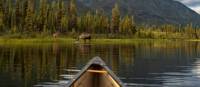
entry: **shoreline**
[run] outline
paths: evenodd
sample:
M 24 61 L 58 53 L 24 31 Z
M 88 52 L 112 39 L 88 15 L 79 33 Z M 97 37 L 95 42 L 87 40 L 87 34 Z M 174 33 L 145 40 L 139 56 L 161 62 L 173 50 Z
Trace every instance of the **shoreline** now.
M 4 38 L 0 38 L 0 44 L 29 44 L 27 43 L 34 44 L 50 43 L 56 43 L 71 44 L 84 43 L 83 41 L 80 41 L 76 43 L 76 39 L 70 38 L 22 38 L 18 39 L 10 38 L 12 39 Z M 138 42 L 162 42 L 177 41 L 182 42 L 180 41 L 185 41 L 200 42 L 200 39 L 150 39 L 132 38 L 130 39 L 92 39 L 91 42 L 86 41 L 88 42 L 85 43 L 97 44 L 130 44 Z

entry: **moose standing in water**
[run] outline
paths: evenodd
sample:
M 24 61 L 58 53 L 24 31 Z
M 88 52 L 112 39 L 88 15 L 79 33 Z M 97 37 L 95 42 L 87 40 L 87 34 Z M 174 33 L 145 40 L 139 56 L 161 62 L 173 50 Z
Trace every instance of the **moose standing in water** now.
M 80 39 L 84 40 L 85 43 L 87 39 L 89 42 L 91 39 L 91 34 L 84 32 L 85 33 L 81 33 L 77 39 L 77 41 L 82 40 Z

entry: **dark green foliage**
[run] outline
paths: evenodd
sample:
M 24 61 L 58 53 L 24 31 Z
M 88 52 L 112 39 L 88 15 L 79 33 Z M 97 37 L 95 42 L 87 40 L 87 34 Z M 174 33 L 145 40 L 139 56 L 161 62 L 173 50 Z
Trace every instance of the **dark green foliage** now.
M 128 16 L 124 17 L 125 18 L 121 21 L 120 26 L 120 33 L 125 34 L 135 34 L 136 32 L 136 26 L 134 20 L 132 15 L 132 17 Z
M 34 25 L 35 27 L 34 23 L 34 19 L 35 21 L 34 17 L 35 19 L 34 10 L 34 0 L 29 0 L 27 1 L 28 5 L 26 10 L 25 23 L 24 32 L 28 33 L 33 32 L 34 32 Z
M 4 22 L 3 17 L 4 19 L 3 6 L 3 0 L 0 0 L 0 30 L 2 33 L 4 26 Z
M 40 0 L 39 14 L 37 17 L 37 29 L 36 30 L 40 32 L 44 32 L 46 28 L 47 18 L 47 10 L 48 12 L 47 5 L 47 0 Z
M 114 33 L 118 33 L 119 31 L 120 17 L 120 13 L 119 8 L 117 3 L 112 10 L 112 14 L 111 27 L 111 32 Z
M 68 7 L 68 19 L 69 17 L 68 24 L 69 24 L 68 27 L 71 32 L 73 30 L 78 31 L 76 28 L 77 28 L 77 10 L 75 2 L 75 0 L 70 0 L 70 3 Z
M 109 38 L 123 37 L 125 36 L 145 38 L 176 38 L 172 34 L 181 36 L 182 35 L 188 38 L 199 38 L 199 30 L 190 24 L 184 27 L 182 26 L 167 25 L 169 24 L 158 26 L 148 26 L 144 25 L 136 26 L 135 20 L 133 15 L 128 15 L 124 17 L 120 15 L 120 10 L 117 4 L 113 7 L 112 12 L 112 17 L 106 16 L 103 10 L 90 11 L 84 14 L 80 14 L 77 9 L 76 2 L 75 0 L 70 0 L 68 4 L 62 0 L 57 0 L 50 2 L 47 0 L 39 0 L 39 6 L 36 6 L 35 4 L 37 0 L 16 0 L 13 3 L 12 0 L 0 0 L 0 34 L 11 34 L 16 35 L 20 34 L 24 36 L 38 36 L 33 34 L 39 34 L 48 35 L 52 36 L 53 33 L 58 32 L 67 36 L 73 35 L 77 35 L 79 33 L 86 32 L 98 35 L 104 35 Z

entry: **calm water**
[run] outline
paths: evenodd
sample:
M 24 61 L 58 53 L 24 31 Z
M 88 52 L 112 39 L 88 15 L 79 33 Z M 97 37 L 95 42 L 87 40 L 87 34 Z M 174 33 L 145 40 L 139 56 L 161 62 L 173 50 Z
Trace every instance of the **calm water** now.
M 31 86 L 40 87 L 63 87 L 69 80 L 71 78 L 94 56 L 100 56 L 114 72 L 128 87 L 135 87 L 133 86 L 142 87 L 195 87 L 200 86 L 200 42 L 174 42 L 176 41 L 168 42 L 156 42 L 151 41 L 147 42 L 138 42 L 134 44 L 122 45 L 98 45 L 86 44 L 74 45 L 76 44 L 68 45 L 56 43 L 46 44 L 39 44 L 15 45 L 0 45 L 0 87 L 33 87 Z

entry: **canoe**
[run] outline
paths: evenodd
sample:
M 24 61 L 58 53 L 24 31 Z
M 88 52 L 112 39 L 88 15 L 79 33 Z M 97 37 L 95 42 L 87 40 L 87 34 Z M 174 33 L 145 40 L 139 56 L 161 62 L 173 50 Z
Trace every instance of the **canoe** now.
M 118 77 L 108 68 L 103 60 L 100 57 L 96 57 L 91 60 L 90 61 L 75 77 L 75 78 L 71 80 L 67 86 L 68 87 L 125 87 Z

